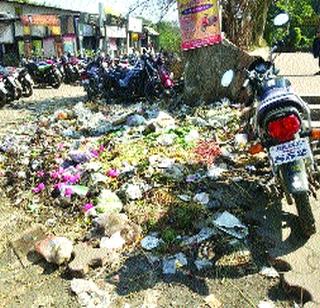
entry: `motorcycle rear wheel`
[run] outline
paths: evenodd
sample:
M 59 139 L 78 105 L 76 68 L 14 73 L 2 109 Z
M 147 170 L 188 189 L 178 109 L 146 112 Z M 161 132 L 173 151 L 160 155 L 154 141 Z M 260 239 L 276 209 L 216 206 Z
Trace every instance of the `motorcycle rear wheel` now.
M 51 83 L 51 86 L 55 89 L 56 89 L 60 88 L 61 84 L 61 80 L 57 77 L 55 76 Z
M 27 82 L 26 81 L 23 85 L 23 97 L 31 97 L 33 94 L 33 87 L 31 83 Z
M 23 93 L 22 88 L 18 87 L 17 87 L 15 91 L 15 95 L 14 100 L 19 100 L 23 95 Z
M 4 107 L 7 102 L 7 98 L 5 94 L 0 93 L 0 108 Z
M 312 212 L 309 196 L 308 192 L 300 192 L 302 193 L 297 193 L 293 194 L 293 198 L 294 198 L 299 218 L 300 225 L 301 229 L 302 232 L 305 237 L 309 237 L 314 234 L 316 233 L 315 221 L 314 216 Z

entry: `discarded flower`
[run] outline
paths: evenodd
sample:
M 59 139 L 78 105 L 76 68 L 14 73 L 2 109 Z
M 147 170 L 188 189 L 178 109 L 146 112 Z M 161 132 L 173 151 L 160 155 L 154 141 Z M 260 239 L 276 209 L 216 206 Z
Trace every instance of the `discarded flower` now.
M 84 213 L 86 213 L 92 209 L 94 208 L 94 207 L 92 203 L 88 203 L 84 205 L 82 209 Z
M 71 187 L 67 187 L 65 190 L 65 197 L 70 198 L 71 198 L 71 197 L 73 194 L 73 189 Z
M 111 177 L 112 178 L 116 178 L 120 175 L 120 171 L 115 169 L 112 169 L 107 172 L 107 176 Z
M 197 146 L 195 150 L 195 152 L 197 156 L 197 161 L 208 165 L 212 165 L 214 162 L 222 153 L 220 148 L 216 141 L 212 140 L 208 140 L 210 141 L 200 141 Z
M 44 177 L 45 173 L 43 170 L 41 170 L 37 172 L 37 177 L 39 178 Z
M 34 189 L 32 189 L 33 194 L 34 193 L 39 193 L 45 189 L 45 184 L 43 183 L 38 184 Z

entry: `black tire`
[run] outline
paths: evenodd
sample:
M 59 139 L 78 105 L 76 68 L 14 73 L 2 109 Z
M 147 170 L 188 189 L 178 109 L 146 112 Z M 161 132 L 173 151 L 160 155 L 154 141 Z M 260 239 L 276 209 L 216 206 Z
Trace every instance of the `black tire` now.
M 31 97 L 33 94 L 33 87 L 31 83 L 27 81 L 26 80 L 23 84 L 23 96 L 26 97 Z
M 62 82 L 60 78 L 57 74 L 54 74 L 53 78 L 52 76 L 51 86 L 56 89 L 58 89 L 61 85 Z
M 4 107 L 7 102 L 7 98 L 5 94 L 1 92 L 0 93 L 0 108 Z
M 303 192 L 299 193 L 293 194 L 293 197 L 295 201 L 300 223 L 301 230 L 303 234 L 305 237 L 309 237 L 314 234 L 316 233 L 315 221 L 314 216 L 312 212 L 309 196 L 308 192 Z
M 22 97 L 23 93 L 22 88 L 18 87 L 17 87 L 15 91 L 15 100 L 18 100 Z

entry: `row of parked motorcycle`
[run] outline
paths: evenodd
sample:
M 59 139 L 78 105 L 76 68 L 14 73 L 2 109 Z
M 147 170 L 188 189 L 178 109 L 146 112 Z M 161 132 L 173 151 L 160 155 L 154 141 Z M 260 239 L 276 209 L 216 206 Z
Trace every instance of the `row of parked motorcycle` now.
M 8 67 L 0 66 L 0 107 L 3 107 L 7 103 L 20 99 L 22 97 L 30 97 L 33 93 L 33 86 L 35 85 L 43 87 L 50 86 L 56 89 L 60 87 L 63 82 L 69 84 L 80 83 L 81 71 L 84 71 L 87 64 L 88 60 L 67 56 L 66 55 L 58 59 L 22 59 L 20 67 Z
M 82 84 L 87 94 L 89 100 L 101 98 L 108 100 L 112 99 L 131 100 L 144 97 L 149 101 L 153 101 L 164 96 L 171 97 L 175 96 L 182 84 L 173 80 L 173 75 L 165 65 L 165 56 L 160 52 L 156 57 L 145 52 L 140 56 L 133 54 L 119 58 L 112 58 L 103 54 L 99 54 L 94 59 L 86 58 L 80 58 L 69 55 L 65 55 L 58 59 L 22 59 L 20 68 L 0 66 L 0 108 L 7 103 L 25 97 L 30 97 L 33 93 L 33 85 L 44 87 L 49 86 L 58 89 L 63 82 L 67 84 Z
M 181 86 L 181 82 L 174 81 L 173 75 L 165 65 L 165 59 L 162 52 L 155 56 L 145 52 L 140 56 L 132 54 L 127 57 L 112 59 L 110 57 L 98 56 L 88 64 L 85 70 L 81 74 L 81 80 L 89 100 L 93 100 L 99 98 L 105 99 L 108 101 L 116 99 L 123 101 L 131 101 L 137 98 L 145 98 L 149 101 L 153 101 L 165 96 L 170 97 L 174 97 Z

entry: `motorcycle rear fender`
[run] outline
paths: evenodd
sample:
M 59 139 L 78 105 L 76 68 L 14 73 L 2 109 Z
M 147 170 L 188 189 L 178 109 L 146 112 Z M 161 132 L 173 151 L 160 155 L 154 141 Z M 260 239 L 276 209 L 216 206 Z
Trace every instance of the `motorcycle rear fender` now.
M 285 185 L 288 192 L 292 194 L 298 193 L 305 192 L 309 190 L 309 186 L 307 173 L 304 160 L 299 160 L 285 164 L 279 167 L 283 180 L 283 185 Z

